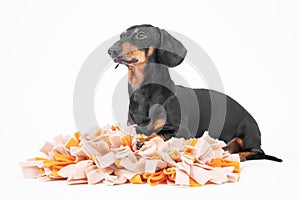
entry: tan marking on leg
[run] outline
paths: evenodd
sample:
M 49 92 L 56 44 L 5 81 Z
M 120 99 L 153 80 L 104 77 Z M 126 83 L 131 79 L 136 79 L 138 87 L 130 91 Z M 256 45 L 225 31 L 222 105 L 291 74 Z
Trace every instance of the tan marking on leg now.
M 165 125 L 166 121 L 163 119 L 159 119 L 154 122 L 152 128 L 153 126 L 153 130 L 157 130 L 161 128 Z
M 253 152 L 249 151 L 245 152 L 240 152 L 238 153 L 240 157 L 240 159 L 243 159 L 247 157 L 248 156 L 253 154 Z
M 243 146 L 243 141 L 239 138 L 235 138 L 231 140 L 226 146 L 226 147 L 223 148 L 224 150 L 229 152 L 230 153 L 236 153 L 244 151 Z
M 243 147 L 243 142 L 241 138 L 236 138 L 236 142 L 242 147 Z

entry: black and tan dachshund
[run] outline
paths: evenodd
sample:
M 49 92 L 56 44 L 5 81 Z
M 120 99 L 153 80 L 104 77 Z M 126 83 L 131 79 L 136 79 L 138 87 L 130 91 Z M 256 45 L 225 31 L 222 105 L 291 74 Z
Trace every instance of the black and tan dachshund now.
M 116 63 L 125 65 L 128 69 L 128 88 L 130 100 L 128 118 L 128 125 L 137 124 L 136 129 L 137 133 L 142 133 L 148 136 L 148 139 L 157 136 L 159 136 L 166 140 L 172 137 L 182 137 L 186 139 L 193 137 L 201 137 L 206 130 L 228 144 L 224 149 L 232 153 L 239 153 L 241 160 L 266 159 L 281 162 L 282 160 L 270 155 L 266 155 L 261 148 L 261 134 L 258 126 L 254 118 L 238 103 L 227 95 L 208 89 L 191 89 L 186 87 L 175 85 L 170 76 L 168 68 L 178 66 L 184 59 L 187 51 L 183 44 L 173 37 L 166 31 L 146 24 L 130 27 L 120 35 L 120 40 L 115 43 L 108 51 L 109 54 Z M 215 112 L 215 119 L 222 115 L 222 110 L 226 111 L 222 120 L 222 116 L 215 124 L 219 123 L 223 125 L 221 130 L 217 130 L 211 121 Z M 138 144 L 138 148 L 143 145 L 143 140 Z M 213 101 L 216 102 L 213 109 Z

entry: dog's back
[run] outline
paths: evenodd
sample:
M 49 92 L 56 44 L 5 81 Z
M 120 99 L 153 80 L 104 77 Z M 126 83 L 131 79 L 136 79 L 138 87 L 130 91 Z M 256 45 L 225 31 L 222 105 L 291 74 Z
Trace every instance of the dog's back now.
M 182 43 L 172 36 L 165 30 L 149 25 L 132 26 L 120 35 L 120 39 L 107 51 L 118 64 L 126 65 L 128 69 L 128 89 L 130 97 L 130 101 L 128 119 L 128 124 L 137 124 L 136 131 L 148 135 L 150 139 L 158 135 L 166 139 L 173 137 L 182 137 L 186 138 L 199 137 L 207 130 L 211 136 L 226 141 L 227 145 L 224 149 L 232 153 L 239 153 L 241 159 L 269 159 L 278 161 L 282 161 L 274 157 L 265 155 L 261 147 L 261 134 L 258 125 L 252 116 L 238 103 L 228 96 L 212 90 L 202 89 L 192 89 L 180 86 L 176 86 L 171 79 L 168 68 L 174 67 L 180 64 L 186 56 L 187 50 Z
M 183 111 L 183 115 L 188 118 L 191 123 L 189 125 L 190 130 L 195 130 L 194 126 L 198 126 L 196 127 L 197 133 L 194 137 L 200 137 L 205 131 L 209 131 L 209 134 L 213 137 L 221 139 L 228 143 L 231 140 L 236 137 L 237 131 L 240 127 L 241 122 L 247 120 L 251 123 L 256 123 L 253 117 L 237 102 L 230 97 L 222 93 L 213 90 L 205 89 L 193 89 L 181 86 L 176 86 L 176 94 L 177 98 L 182 98 L 181 105 Z M 198 110 L 199 115 L 198 116 L 194 113 Z M 257 135 L 260 136 L 260 131 Z

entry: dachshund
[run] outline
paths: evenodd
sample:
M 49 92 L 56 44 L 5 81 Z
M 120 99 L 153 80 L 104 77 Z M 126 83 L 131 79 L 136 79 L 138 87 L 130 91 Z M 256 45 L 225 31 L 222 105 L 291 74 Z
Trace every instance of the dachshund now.
M 120 35 L 120 40 L 115 43 L 108 51 L 108 53 L 117 65 L 116 68 L 121 64 L 127 66 L 128 70 L 128 90 L 130 99 L 128 117 L 128 125 L 136 125 L 136 133 L 148 135 L 148 139 L 158 136 L 166 140 L 172 137 L 182 137 L 186 139 L 194 137 L 201 137 L 206 130 L 228 144 L 223 149 L 231 153 L 239 153 L 241 161 L 259 159 L 266 159 L 281 162 L 282 160 L 273 156 L 266 155 L 261 148 L 261 134 L 257 123 L 247 110 L 230 97 L 222 93 L 208 89 L 193 89 L 177 85 L 172 80 L 168 69 L 174 67 L 182 63 L 186 55 L 187 51 L 183 44 L 164 30 L 148 24 L 131 26 Z M 214 124 L 219 124 L 223 122 L 223 127 L 219 131 Z M 138 149 L 142 146 L 144 141 L 140 141 L 136 144 Z M 213 124 L 212 120 L 214 115 L 217 118 Z M 225 110 L 223 120 L 222 119 L 222 110 Z

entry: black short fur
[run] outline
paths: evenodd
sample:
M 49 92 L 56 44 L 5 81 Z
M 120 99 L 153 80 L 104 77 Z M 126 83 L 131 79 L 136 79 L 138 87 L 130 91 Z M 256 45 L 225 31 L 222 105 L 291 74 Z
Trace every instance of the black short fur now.
M 152 55 L 148 58 L 147 63 L 143 71 L 143 82 L 138 88 L 134 88 L 128 83 L 128 88 L 130 99 L 128 118 L 128 123 L 137 125 L 136 132 L 150 135 L 155 132 L 162 135 L 167 139 L 174 137 L 183 137 L 187 139 L 191 137 L 200 137 L 206 131 L 213 135 L 216 131 L 211 123 L 212 111 L 212 96 L 215 102 L 226 100 L 226 110 L 225 121 L 220 118 L 220 123 L 225 122 L 220 133 L 216 133 L 219 139 L 223 140 L 227 143 L 238 138 L 243 142 L 238 144 L 233 142 L 224 149 L 232 153 L 249 152 L 243 160 L 260 159 L 267 159 L 281 162 L 282 160 L 272 156 L 265 155 L 261 147 L 261 134 L 257 123 L 247 110 L 234 100 L 228 96 L 213 90 L 203 89 L 193 89 L 181 86 L 175 85 L 170 76 L 168 68 L 178 66 L 183 60 L 187 51 L 181 43 L 164 30 L 148 25 L 131 26 L 126 32 L 122 33 L 120 40 L 111 47 L 109 53 L 114 60 L 123 53 L 121 46 L 124 42 L 129 42 L 139 49 L 144 50 L 147 56 L 150 47 L 154 48 Z M 135 36 L 141 30 L 147 34 L 147 38 L 141 41 L 136 39 Z M 165 120 L 165 124 L 161 127 L 154 129 L 154 124 L 160 119 Z M 196 95 L 197 103 L 191 101 Z M 222 106 L 224 105 L 218 103 L 213 106 Z M 222 107 L 216 108 L 216 110 L 222 110 Z M 215 123 L 218 123 L 218 113 Z M 129 65 L 127 67 L 135 67 Z

